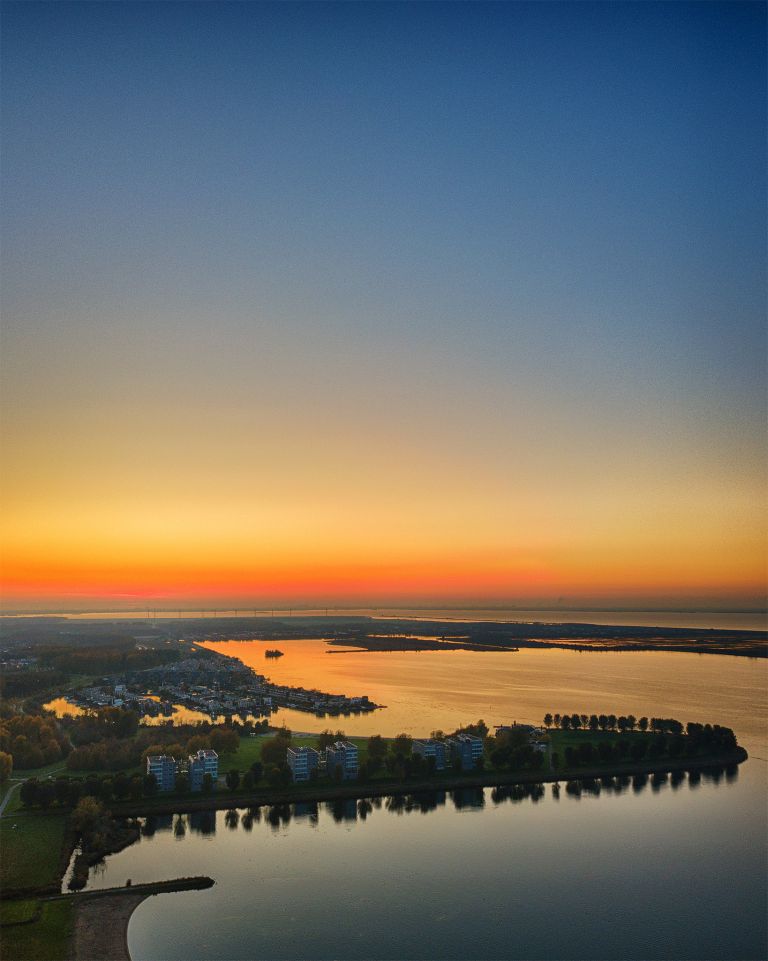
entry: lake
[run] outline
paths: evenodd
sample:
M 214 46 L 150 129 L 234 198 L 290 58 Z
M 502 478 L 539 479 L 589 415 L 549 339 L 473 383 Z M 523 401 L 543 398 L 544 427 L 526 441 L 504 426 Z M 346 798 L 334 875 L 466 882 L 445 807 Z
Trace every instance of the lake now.
M 766 957 L 766 662 L 743 658 L 671 653 L 580 653 L 558 650 L 508 652 L 328 653 L 321 641 L 279 642 L 286 656 L 265 666 L 262 642 L 227 642 L 214 648 L 238 656 L 277 681 L 372 697 L 388 708 L 360 717 L 331 719 L 348 733 L 424 733 L 483 717 L 489 724 L 540 719 L 547 710 L 660 715 L 731 725 L 752 757 L 735 774 L 643 786 L 619 785 L 577 798 L 547 785 L 540 799 L 503 800 L 491 789 L 362 806 L 353 802 L 258 812 L 253 819 L 244 811 L 166 817 L 147 824 L 148 835 L 92 872 L 90 888 L 205 873 L 217 880 L 212 890 L 151 897 L 136 910 L 128 930 L 133 961 L 234 961 L 238 959 L 510 959 L 757 959 Z M 320 730 L 326 722 L 296 711 L 278 713 L 296 730 Z

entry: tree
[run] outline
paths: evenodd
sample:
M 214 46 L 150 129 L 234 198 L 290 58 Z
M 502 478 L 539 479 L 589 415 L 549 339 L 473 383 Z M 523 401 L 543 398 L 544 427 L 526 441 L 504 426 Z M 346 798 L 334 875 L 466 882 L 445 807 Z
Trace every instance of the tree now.
M 589 718 L 588 725 L 590 730 L 594 732 L 598 730 L 599 724 L 598 718 L 596 714 L 592 714 Z
M 641 717 L 638 722 L 638 727 L 641 732 L 646 732 L 648 728 L 648 717 Z
M 203 776 L 202 783 L 202 793 L 207 795 L 211 793 L 213 789 L 213 778 L 210 773 L 206 772 Z
M 115 797 L 118 799 L 123 799 L 127 797 L 130 790 L 130 781 L 127 775 L 120 771 L 115 777 L 113 782 Z
M 185 773 L 181 772 L 175 776 L 175 792 L 178 794 L 186 794 L 189 790 L 189 776 Z
M 113 796 L 114 790 L 113 779 L 108 777 L 101 780 L 99 786 L 99 798 L 106 803 L 109 803 Z
M 238 734 L 231 729 L 217 728 L 211 732 L 210 738 L 211 748 L 220 755 L 238 752 L 240 741 Z
M 395 737 L 392 743 L 392 750 L 395 755 L 399 755 L 402 757 L 406 757 L 410 755 L 412 750 L 412 739 L 410 735 L 402 733 Z
M 263 765 L 258 761 L 254 761 L 250 767 L 250 771 L 253 777 L 254 785 L 258 783 L 263 776 Z
M 261 760 L 265 766 L 278 765 L 285 762 L 287 749 L 290 745 L 290 734 L 287 738 L 282 732 L 273 737 L 264 741 L 261 750 Z
M 381 735 L 374 735 L 368 739 L 367 746 L 368 759 L 376 759 L 381 763 L 387 752 L 387 744 L 384 740 Z
M 38 802 L 40 783 L 37 778 L 31 778 L 23 782 L 20 791 L 21 801 L 24 806 L 29 807 L 36 805 Z
M 552 726 L 553 718 L 552 714 L 548 712 L 544 717 L 544 724 L 548 730 Z
M 158 787 L 156 776 L 153 774 L 145 774 L 143 780 L 144 796 L 151 797 L 157 793 Z
M 571 725 L 574 730 L 577 730 L 581 728 L 581 716 L 575 713 L 571 715 Z
M 637 720 L 634 715 L 629 714 L 626 719 L 628 731 L 629 730 L 633 732 L 637 724 Z
M 71 825 L 75 832 L 81 835 L 88 835 L 95 831 L 104 820 L 106 813 L 102 804 L 94 798 L 84 797 L 78 803 L 71 816 Z
M 255 781 L 254 776 L 252 770 L 249 770 L 244 773 L 242 780 L 242 786 L 244 790 L 248 792 L 252 791 L 255 785 Z
M 344 732 L 338 729 L 335 733 L 329 729 L 325 729 L 318 737 L 318 749 L 321 751 L 326 750 L 327 748 L 338 740 L 345 740 L 346 736 Z
M 228 788 L 229 789 L 234 792 L 238 787 L 240 783 L 240 772 L 236 769 L 232 769 L 227 773 L 225 781 Z
M 211 749 L 211 740 L 209 736 L 203 735 L 195 735 L 187 741 L 186 748 L 188 754 L 194 755 L 200 750 Z
M 68 788 L 67 805 L 71 807 L 76 807 L 82 795 L 82 785 L 80 781 L 76 779 L 68 779 Z
M 56 803 L 64 807 L 68 802 L 69 796 L 69 777 L 59 777 L 54 781 L 55 797 Z
M 564 730 L 569 730 L 571 725 L 571 718 L 567 715 L 562 715 L 561 718 L 561 728 Z
M 49 778 L 40 783 L 37 800 L 39 805 L 44 809 L 47 809 L 54 801 L 56 796 L 55 787 L 53 783 Z
M 13 758 L 11 754 L 1 751 L 0 752 L 0 783 L 5 782 L 11 775 L 13 768 Z

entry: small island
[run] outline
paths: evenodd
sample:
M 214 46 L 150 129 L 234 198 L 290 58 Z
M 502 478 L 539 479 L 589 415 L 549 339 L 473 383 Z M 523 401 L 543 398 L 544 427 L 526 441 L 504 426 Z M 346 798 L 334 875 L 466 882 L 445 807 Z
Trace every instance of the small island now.
M 279 658 L 284 656 L 284 652 L 277 649 L 267 649 L 264 653 L 265 658 Z

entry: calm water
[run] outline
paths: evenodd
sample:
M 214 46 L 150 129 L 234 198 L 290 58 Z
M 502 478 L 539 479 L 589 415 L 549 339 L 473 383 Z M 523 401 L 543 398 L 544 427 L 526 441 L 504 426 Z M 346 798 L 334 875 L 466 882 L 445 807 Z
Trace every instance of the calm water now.
M 367 715 L 320 719 L 304 712 L 279 710 L 272 717 L 298 731 L 341 727 L 349 734 L 396 734 L 402 731 L 422 736 L 436 729 L 446 730 L 482 718 L 489 724 L 511 721 L 540 722 L 547 711 L 627 714 L 676 717 L 684 721 L 710 721 L 731 725 L 744 740 L 753 731 L 756 738 L 764 737 L 768 718 L 765 693 L 768 686 L 767 660 L 682 653 L 648 652 L 604 653 L 522 649 L 518 652 L 427 651 L 417 652 L 344 652 L 317 640 L 296 640 L 279 643 L 283 658 L 265 660 L 264 649 L 273 645 L 258 641 L 207 643 L 212 650 L 235 656 L 276 682 L 356 696 L 365 694 L 387 708 Z
M 110 859 L 91 877 L 91 887 L 203 873 L 216 878 L 214 889 L 149 898 L 135 912 L 128 930 L 133 961 L 236 961 L 240 959 L 549 959 L 757 959 L 766 957 L 766 665 L 762 662 L 706 655 L 668 654 L 581 654 L 565 651 L 522 651 L 518 654 L 475 653 L 325 654 L 323 643 L 302 641 L 281 645 L 287 656 L 268 666 L 272 678 L 368 695 L 389 705 L 385 712 L 337 722 L 351 733 L 411 731 L 420 733 L 483 716 L 489 723 L 540 718 L 547 709 L 658 714 L 715 721 L 733 726 L 752 756 L 734 778 L 602 792 L 599 797 L 553 797 L 550 785 L 541 800 L 495 802 L 492 790 L 421 799 L 428 810 L 392 810 L 386 802 L 363 818 L 355 803 L 271 813 L 263 808 L 257 820 L 228 812 L 160 819 L 152 836 Z M 264 669 L 263 644 L 217 645 Z M 325 722 L 283 711 L 299 730 L 319 730 Z

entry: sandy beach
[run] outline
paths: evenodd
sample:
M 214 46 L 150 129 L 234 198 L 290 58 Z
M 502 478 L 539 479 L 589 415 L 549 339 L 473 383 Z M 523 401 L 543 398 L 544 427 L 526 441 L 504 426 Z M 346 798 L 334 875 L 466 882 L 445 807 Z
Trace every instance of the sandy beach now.
M 152 895 L 144 894 L 136 894 L 117 897 L 85 898 L 77 904 L 71 956 L 72 961 L 130 961 L 127 939 L 128 923 L 133 912 L 143 900 Z

